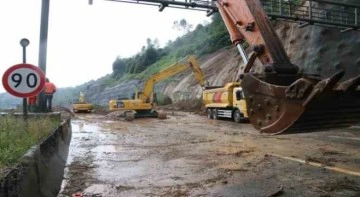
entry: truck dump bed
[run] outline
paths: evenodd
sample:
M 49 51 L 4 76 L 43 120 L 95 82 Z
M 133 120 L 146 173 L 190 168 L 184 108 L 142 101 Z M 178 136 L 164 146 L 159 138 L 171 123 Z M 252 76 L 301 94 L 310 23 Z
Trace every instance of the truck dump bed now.
M 234 87 L 236 87 L 240 86 L 240 83 L 234 82 L 236 83 L 228 83 L 224 86 L 222 87 L 218 87 L 218 86 L 213 88 L 211 87 L 207 87 L 203 92 L 203 102 L 206 107 L 231 107 L 233 104 L 233 91 Z

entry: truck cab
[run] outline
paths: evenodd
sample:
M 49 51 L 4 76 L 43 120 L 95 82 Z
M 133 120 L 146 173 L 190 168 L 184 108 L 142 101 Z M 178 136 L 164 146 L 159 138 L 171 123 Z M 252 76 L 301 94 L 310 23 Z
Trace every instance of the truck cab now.
M 237 87 L 233 89 L 233 100 L 234 110 L 232 113 L 232 117 L 235 122 L 240 122 L 243 120 L 248 119 L 247 107 L 244 93 L 241 87 Z

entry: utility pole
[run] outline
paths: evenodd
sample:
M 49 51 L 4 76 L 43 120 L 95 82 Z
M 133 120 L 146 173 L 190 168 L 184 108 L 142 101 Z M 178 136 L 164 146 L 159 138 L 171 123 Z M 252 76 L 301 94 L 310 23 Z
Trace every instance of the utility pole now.
M 46 77 L 46 64 L 47 50 L 48 30 L 49 9 L 50 0 L 42 0 L 41 16 L 40 33 L 39 53 L 39 57 L 38 61 L 39 67 L 43 72 Z M 40 112 L 45 112 L 46 106 L 44 93 L 40 92 L 38 96 L 38 105 Z

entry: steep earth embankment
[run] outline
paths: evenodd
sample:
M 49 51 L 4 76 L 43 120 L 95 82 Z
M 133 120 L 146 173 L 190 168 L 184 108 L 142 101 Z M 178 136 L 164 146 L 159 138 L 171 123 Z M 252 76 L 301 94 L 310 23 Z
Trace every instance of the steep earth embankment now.
M 293 63 L 299 65 L 303 70 L 303 72 L 320 74 L 327 77 L 343 69 L 347 72 L 344 78 L 354 77 L 359 74 L 360 68 L 360 57 L 359 53 L 360 49 L 360 32 L 356 31 L 341 33 L 340 29 L 328 28 L 324 28 L 315 26 L 311 26 L 303 28 L 298 28 L 298 25 L 285 23 L 279 27 L 279 35 L 283 41 L 284 46 Z
M 300 67 L 301 71 L 305 73 L 320 74 L 321 76 L 328 77 L 337 72 L 344 69 L 346 73 L 343 80 L 359 75 L 360 71 L 360 31 L 354 31 L 341 33 L 340 29 L 332 28 L 327 28 L 316 26 L 311 26 L 300 28 L 298 24 L 288 23 L 280 23 L 276 26 L 278 34 L 282 41 L 285 49 L 292 62 Z M 236 47 L 232 47 L 229 49 L 225 49 L 213 54 L 199 60 L 202 69 L 209 84 L 214 86 L 223 85 L 227 82 L 235 80 L 239 73 L 239 68 L 244 66 Z M 197 86 L 194 78 L 190 75 L 185 75 L 182 80 L 175 84 L 169 84 L 165 89 L 165 94 L 170 95 L 175 102 L 180 96 L 175 97 L 174 95 L 186 95 L 192 98 L 201 97 L 201 88 Z M 261 65 L 257 62 L 257 69 L 261 71 Z

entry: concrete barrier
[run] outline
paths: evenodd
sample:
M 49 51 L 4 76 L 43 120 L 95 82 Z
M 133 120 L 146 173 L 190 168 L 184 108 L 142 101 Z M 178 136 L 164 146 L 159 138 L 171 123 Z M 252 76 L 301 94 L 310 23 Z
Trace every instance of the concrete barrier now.
M 61 184 L 68 155 L 72 131 L 70 117 L 68 119 L 62 122 L 60 126 L 51 133 L 48 138 L 39 144 L 32 147 L 19 161 L 15 166 L 0 175 L 0 197 L 6 197 L 20 196 L 29 197 L 48 197 L 57 196 L 57 195 L 61 188 Z

